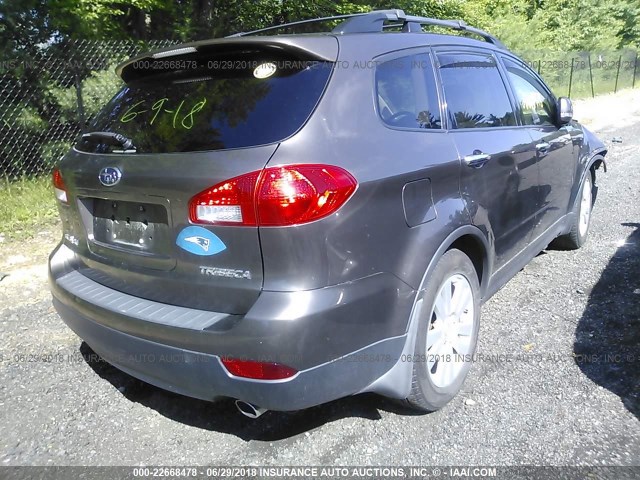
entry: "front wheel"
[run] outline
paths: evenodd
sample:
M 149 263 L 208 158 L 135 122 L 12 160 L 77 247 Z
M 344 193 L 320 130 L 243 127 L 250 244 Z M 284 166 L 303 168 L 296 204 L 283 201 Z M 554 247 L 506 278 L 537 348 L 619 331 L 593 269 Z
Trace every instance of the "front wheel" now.
M 588 236 L 591 218 L 593 203 L 593 184 L 591 172 L 587 172 L 579 196 L 576 200 L 573 211 L 573 218 L 570 233 L 559 237 L 552 242 L 552 247 L 564 250 L 575 250 L 581 248 L 586 242 Z
M 474 267 L 470 259 L 459 250 L 453 249 L 448 251 L 441 257 L 421 292 L 415 307 L 413 320 L 419 322 L 413 360 L 412 381 L 412 389 L 406 403 L 412 408 L 423 411 L 434 411 L 441 408 L 459 392 L 470 368 L 477 343 L 480 315 L 479 292 L 479 281 Z

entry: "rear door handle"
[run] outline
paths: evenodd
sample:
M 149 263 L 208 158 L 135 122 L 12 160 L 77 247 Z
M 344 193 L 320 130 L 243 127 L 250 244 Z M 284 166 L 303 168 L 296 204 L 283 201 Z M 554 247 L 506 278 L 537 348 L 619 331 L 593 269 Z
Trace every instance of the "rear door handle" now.
M 541 153 L 547 153 L 550 148 L 550 144 L 547 142 L 543 142 L 536 144 L 536 150 Z
M 491 155 L 483 153 L 477 150 L 470 155 L 464 156 L 464 160 L 467 165 L 473 168 L 481 168 L 491 159 Z

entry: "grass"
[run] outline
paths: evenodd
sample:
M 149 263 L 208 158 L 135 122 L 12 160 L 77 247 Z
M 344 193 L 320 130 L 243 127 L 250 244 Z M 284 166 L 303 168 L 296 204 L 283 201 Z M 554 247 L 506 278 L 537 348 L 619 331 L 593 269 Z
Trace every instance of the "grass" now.
M 30 238 L 43 229 L 56 225 L 58 221 L 58 213 L 50 176 L 42 176 L 33 178 L 24 178 L 12 181 L 7 179 L 0 180 L 0 234 L 7 240 L 16 240 Z

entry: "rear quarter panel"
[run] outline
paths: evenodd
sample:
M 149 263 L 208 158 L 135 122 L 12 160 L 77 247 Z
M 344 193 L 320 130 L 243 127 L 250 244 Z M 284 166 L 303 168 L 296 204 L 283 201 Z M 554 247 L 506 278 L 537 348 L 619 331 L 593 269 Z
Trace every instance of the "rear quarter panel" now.
M 384 125 L 375 109 L 373 57 L 377 54 L 370 47 L 368 35 L 341 43 L 340 57 L 329 86 L 315 113 L 302 131 L 282 144 L 269 162 L 269 166 L 290 163 L 323 163 L 337 165 L 347 169 L 358 181 L 358 189 L 347 203 L 333 215 L 310 224 L 283 228 L 259 228 L 264 261 L 264 289 L 283 291 L 306 290 L 347 282 L 379 273 L 391 273 L 413 288 L 417 288 L 434 253 L 448 234 L 469 221 L 459 191 L 460 162 L 453 140 L 445 131 L 413 131 L 392 129 Z M 422 179 L 430 179 L 432 198 L 424 198 L 425 203 L 432 202 L 436 212 L 431 221 L 410 228 L 406 222 L 402 199 L 403 188 L 407 183 Z M 406 55 L 428 50 L 408 49 Z

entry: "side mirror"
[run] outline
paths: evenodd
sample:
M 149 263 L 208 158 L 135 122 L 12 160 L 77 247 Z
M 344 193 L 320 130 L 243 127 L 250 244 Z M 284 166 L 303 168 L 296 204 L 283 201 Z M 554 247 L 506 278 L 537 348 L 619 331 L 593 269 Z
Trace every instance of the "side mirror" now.
M 560 125 L 565 125 L 569 123 L 573 118 L 573 108 L 572 101 L 567 97 L 560 97 L 558 101 L 558 113 L 559 121 Z

